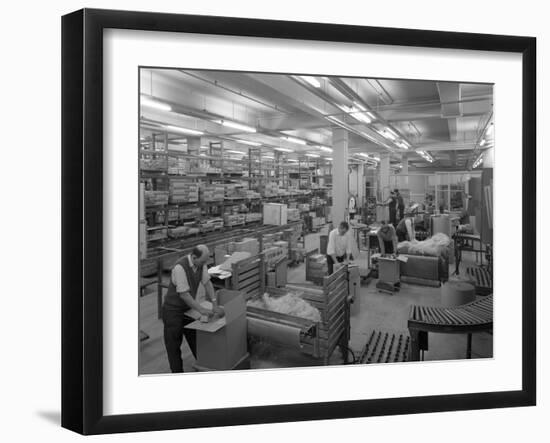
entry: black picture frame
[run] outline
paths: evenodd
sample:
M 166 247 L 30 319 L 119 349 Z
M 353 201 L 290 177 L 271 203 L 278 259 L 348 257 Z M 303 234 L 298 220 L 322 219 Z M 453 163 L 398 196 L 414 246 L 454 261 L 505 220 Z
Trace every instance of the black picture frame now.
M 84 9 L 62 17 L 62 426 L 82 434 L 96 434 L 341 418 L 525 406 L 536 405 L 536 244 L 531 233 L 536 232 L 536 38 L 447 32 L 221 17 Z M 522 389 L 515 391 L 380 399 L 185 411 L 106 416 L 103 411 L 102 274 L 103 258 L 102 163 L 103 32 L 106 28 L 342 42 L 519 53 L 522 57 L 522 123 L 523 195 L 522 218 L 523 225 L 522 290 Z

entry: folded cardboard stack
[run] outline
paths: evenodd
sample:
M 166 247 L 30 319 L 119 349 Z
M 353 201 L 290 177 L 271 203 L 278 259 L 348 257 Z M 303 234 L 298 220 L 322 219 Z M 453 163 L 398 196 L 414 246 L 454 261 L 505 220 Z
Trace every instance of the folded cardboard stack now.
M 168 191 L 160 191 L 144 190 L 144 198 L 145 206 L 150 206 L 165 205 L 168 203 L 169 193 Z
M 246 214 L 245 215 L 245 219 L 246 223 L 256 222 L 258 221 L 262 221 L 262 214 L 260 213 L 248 213 Z
M 199 198 L 199 187 L 197 183 L 191 182 L 187 180 L 177 180 L 172 179 L 170 182 L 170 202 L 172 203 L 193 202 L 197 202 Z
M 287 220 L 288 222 L 301 220 L 300 219 L 300 211 L 297 209 L 288 209 L 287 212 Z
M 224 185 L 208 184 L 210 185 L 203 184 L 200 188 L 200 199 L 202 202 L 223 201 L 224 199 Z

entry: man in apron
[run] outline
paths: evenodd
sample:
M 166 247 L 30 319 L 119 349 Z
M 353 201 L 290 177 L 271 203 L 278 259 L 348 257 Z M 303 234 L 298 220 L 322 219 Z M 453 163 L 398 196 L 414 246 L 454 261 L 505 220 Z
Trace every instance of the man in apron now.
M 181 353 L 181 347 L 184 335 L 194 356 L 196 357 L 196 330 L 184 327 L 195 320 L 185 313 L 192 309 L 204 316 L 212 315 L 213 311 L 205 308 L 196 301 L 197 294 L 200 283 L 204 287 L 207 299 L 211 301 L 215 310 L 218 310 L 216 302 L 216 295 L 207 270 L 206 263 L 209 257 L 209 249 L 204 245 L 199 245 L 189 254 L 180 259 L 172 268 L 170 281 L 167 293 L 164 299 L 162 310 L 162 318 L 164 325 L 164 340 L 171 371 L 175 373 L 183 372 L 183 363 Z

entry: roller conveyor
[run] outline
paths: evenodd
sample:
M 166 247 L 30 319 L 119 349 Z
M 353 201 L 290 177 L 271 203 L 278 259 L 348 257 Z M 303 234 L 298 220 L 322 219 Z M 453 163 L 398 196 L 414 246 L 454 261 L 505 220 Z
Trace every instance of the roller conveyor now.
M 407 361 L 409 357 L 410 337 L 406 334 L 398 332 L 384 332 L 377 330 L 373 330 L 370 334 L 367 342 L 361 354 L 358 362 L 361 364 L 383 363 L 402 362 Z

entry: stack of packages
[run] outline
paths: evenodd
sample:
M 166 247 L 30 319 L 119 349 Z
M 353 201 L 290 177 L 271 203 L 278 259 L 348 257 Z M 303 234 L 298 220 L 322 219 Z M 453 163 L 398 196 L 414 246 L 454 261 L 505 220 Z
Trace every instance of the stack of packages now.
M 201 209 L 196 207 L 180 207 L 179 210 L 179 218 L 182 220 L 191 220 L 196 219 L 201 217 Z
M 144 190 L 144 198 L 145 206 L 152 206 L 165 205 L 168 203 L 168 199 L 169 195 L 168 191 L 158 191 Z
M 168 231 L 168 236 L 171 238 L 180 238 L 185 236 L 189 233 L 190 229 L 189 227 L 185 226 L 178 226 L 180 227 L 169 228 Z
M 191 182 L 187 180 L 170 180 L 170 203 L 197 202 L 199 199 L 199 187 L 197 183 Z
M 323 277 L 325 277 L 328 271 L 326 259 L 326 256 L 322 254 L 314 254 L 309 257 L 307 265 L 306 274 L 306 278 L 310 281 L 317 283 L 322 283 Z
M 307 203 L 300 203 L 302 204 L 298 204 L 298 210 L 302 212 L 306 212 L 310 210 L 310 205 Z
M 269 197 L 278 196 L 279 194 L 278 184 L 274 182 L 267 182 L 262 186 L 260 187 L 262 196 L 265 197 Z
M 225 214 L 224 217 L 224 222 L 225 226 L 230 226 L 228 227 L 234 226 L 241 225 L 245 223 L 246 218 L 245 214 Z
M 259 193 L 253 190 L 247 189 L 249 190 L 245 190 L 245 197 L 248 199 L 258 199 L 262 196 Z
M 287 211 L 287 221 L 290 222 L 295 221 L 299 221 L 300 219 L 300 211 L 297 209 L 293 208 L 289 208 Z
M 141 159 L 140 163 L 140 167 L 142 170 L 151 171 L 166 171 L 167 167 L 167 162 L 165 157 L 161 157 L 163 158 L 147 159 Z
M 147 241 L 161 240 L 166 238 L 167 236 L 167 228 L 163 227 L 153 227 L 147 229 Z
M 209 218 L 211 219 L 206 219 L 201 221 L 199 225 L 201 232 L 209 232 L 213 231 L 217 229 L 222 229 L 224 225 L 224 220 L 221 218 Z
M 185 175 L 189 173 L 190 169 L 189 160 L 185 158 L 170 156 L 168 159 L 168 174 L 175 175 Z
M 245 219 L 246 223 L 262 221 L 262 214 L 260 213 L 248 213 L 246 214 L 245 215 Z
M 246 194 L 243 189 L 242 185 L 232 184 L 226 184 L 225 187 L 225 198 L 228 199 L 236 199 L 245 198 Z
M 179 219 L 179 213 L 178 208 L 168 209 L 168 221 L 171 222 L 178 221 Z
M 224 197 L 225 190 L 224 185 L 212 184 L 209 185 L 203 184 L 200 189 L 200 199 L 202 202 L 223 201 Z
M 264 247 L 263 251 L 266 265 L 268 269 L 273 268 L 278 261 L 283 257 L 286 257 L 285 252 L 283 248 L 279 246 L 272 246 L 268 247 Z
M 191 235 L 198 234 L 200 231 L 200 229 L 197 222 L 193 221 L 194 222 L 184 222 L 183 226 L 187 228 L 188 228 L 188 230 L 187 234 Z
M 248 252 L 252 256 L 259 254 L 259 241 L 255 238 L 243 238 L 242 240 L 229 243 L 228 248 L 228 253 L 239 252 Z

